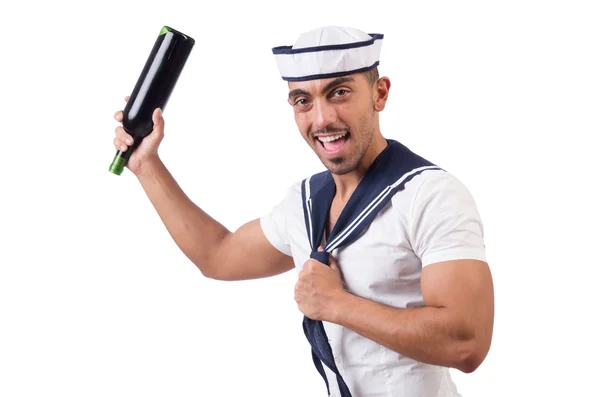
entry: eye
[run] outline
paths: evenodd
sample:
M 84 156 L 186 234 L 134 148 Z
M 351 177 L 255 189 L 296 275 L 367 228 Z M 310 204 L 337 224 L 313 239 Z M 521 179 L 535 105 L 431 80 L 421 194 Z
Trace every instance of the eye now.
M 300 98 L 296 100 L 295 99 L 294 106 L 304 106 L 308 104 L 308 102 L 306 98 Z
M 345 96 L 349 91 L 345 89 L 337 89 L 339 90 L 335 90 L 332 94 L 332 97 L 336 97 Z

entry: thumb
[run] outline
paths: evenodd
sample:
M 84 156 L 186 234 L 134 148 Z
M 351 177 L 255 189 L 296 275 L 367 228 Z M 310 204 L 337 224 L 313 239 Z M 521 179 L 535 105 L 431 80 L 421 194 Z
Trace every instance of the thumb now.
M 334 269 L 335 270 L 339 270 L 339 267 L 336 258 L 330 252 L 329 257 L 329 264 L 330 268 Z
M 324 250 L 325 249 L 321 246 L 319 246 L 317 250 L 319 252 L 323 252 Z
M 152 119 L 154 126 L 154 130 L 160 130 L 161 135 L 164 127 L 164 119 L 162 115 L 162 109 L 158 108 L 156 108 L 153 113 L 152 115 Z

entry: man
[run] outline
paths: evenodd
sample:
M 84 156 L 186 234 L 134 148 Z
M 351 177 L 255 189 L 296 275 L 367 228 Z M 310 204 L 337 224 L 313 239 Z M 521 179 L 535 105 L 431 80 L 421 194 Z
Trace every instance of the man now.
M 397 142 L 383 138 L 378 115 L 385 107 L 391 85 L 388 77 L 378 77 L 379 54 L 383 36 L 340 27 L 326 27 L 302 34 L 294 46 L 273 48 L 282 78 L 288 82 L 289 98 L 300 133 L 328 170 L 291 186 L 285 198 L 273 211 L 231 232 L 190 201 L 159 158 L 158 147 L 164 135 L 164 120 L 158 108 L 153 115 L 154 129 L 131 156 L 127 167 L 136 175 L 175 242 L 206 277 L 221 280 L 244 280 L 277 275 L 295 268 L 299 274 L 294 296 L 306 320 L 305 331 L 313 349 L 315 363 L 331 396 L 459 396 L 448 369 L 452 367 L 469 374 L 483 362 L 491 345 L 494 311 L 492 278 L 486 261 L 481 220 L 469 191 L 456 177 L 416 155 Z M 343 246 L 332 244 L 344 236 L 338 221 L 348 222 L 347 229 L 353 231 L 359 219 L 372 209 L 370 204 L 362 208 L 358 201 L 389 173 L 413 160 L 422 165 L 402 174 L 397 183 L 387 186 L 377 198 L 379 207 L 361 231 Z M 125 151 L 133 140 L 121 127 L 116 128 L 115 147 Z M 320 199 L 313 183 L 318 180 L 330 181 L 331 200 Z M 329 353 L 318 352 L 323 336 L 314 334 L 321 323 Z M 318 261 L 315 252 L 329 251 L 328 259 Z M 318 208 L 325 208 L 326 214 L 318 221 Z M 329 354 L 335 363 L 326 363 Z M 120 110 L 114 117 L 122 121 Z

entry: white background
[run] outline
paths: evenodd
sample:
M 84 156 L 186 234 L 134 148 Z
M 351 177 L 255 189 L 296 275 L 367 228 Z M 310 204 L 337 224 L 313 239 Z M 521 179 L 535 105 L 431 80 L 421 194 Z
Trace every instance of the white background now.
M 324 25 L 345 25 L 384 35 L 380 72 L 393 81 L 388 106 L 382 114 L 382 132 L 457 175 L 474 194 L 484 222 L 488 257 L 495 281 L 496 319 L 492 348 L 484 364 L 473 375 L 452 371 L 462 396 L 599 396 L 598 383 L 598 277 L 599 212 L 597 139 L 600 121 L 600 15 L 595 1 L 435 1 L 409 2 L 305 1 L 297 2 L 107 1 L 94 3 L 55 1 L 3 2 L 0 12 L 2 32 L 0 54 L 1 173 L 0 198 L 0 396 L 325 396 L 324 383 L 314 368 L 293 295 L 296 272 L 269 279 L 229 283 L 206 280 L 175 246 L 132 173 L 115 176 L 107 171 L 113 156 L 114 112 L 124 107 L 123 97 L 131 92 L 161 27 L 166 24 L 195 38 L 196 45 L 165 110 L 166 136 L 159 153 L 186 193 L 201 207 L 231 230 L 271 210 L 290 184 L 323 168 L 299 135 L 286 99 L 287 85 L 279 77 L 270 48 L 294 43 L 299 33 Z

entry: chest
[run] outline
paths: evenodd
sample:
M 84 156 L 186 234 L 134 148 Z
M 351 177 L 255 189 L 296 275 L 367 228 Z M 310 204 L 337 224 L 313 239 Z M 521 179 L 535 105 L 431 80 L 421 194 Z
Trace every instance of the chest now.
M 420 304 L 420 295 L 419 276 L 421 268 L 419 259 L 415 256 L 408 240 L 407 231 L 403 221 L 393 211 L 389 204 L 378 214 L 370 225 L 364 229 L 360 236 L 349 245 L 333 250 L 332 254 L 338 261 L 346 287 L 352 294 L 398 307 L 403 307 L 407 304 Z M 292 251 L 299 272 L 310 255 L 310 248 L 307 238 L 307 232 L 302 219 L 296 224 L 294 235 L 298 237 L 292 242 Z M 344 207 L 332 204 L 329 213 L 329 218 L 325 225 L 328 236 Z
M 344 203 L 339 203 L 337 204 L 334 202 L 331 207 L 329 212 L 328 221 L 326 225 L 326 237 L 328 237 L 333 229 L 344 207 Z

